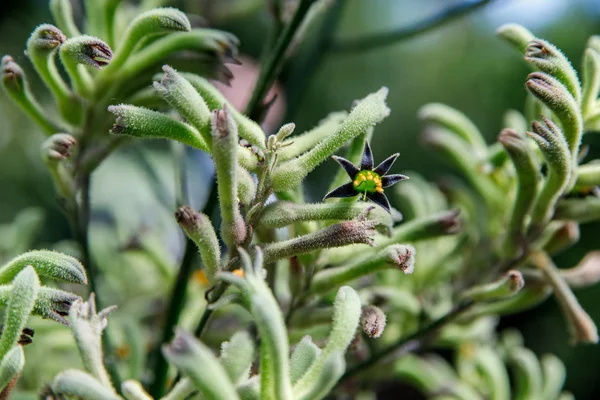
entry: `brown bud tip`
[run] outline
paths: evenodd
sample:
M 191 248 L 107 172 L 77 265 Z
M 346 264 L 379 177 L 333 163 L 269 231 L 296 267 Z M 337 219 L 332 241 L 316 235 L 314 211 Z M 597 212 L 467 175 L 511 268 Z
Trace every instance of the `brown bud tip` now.
M 454 209 L 440 218 L 439 222 L 443 229 L 445 233 L 450 234 L 455 234 L 461 231 L 462 225 L 459 217 L 461 210 L 459 209 Z
M 67 158 L 71 156 L 73 147 L 76 145 L 77 141 L 74 137 L 68 134 L 64 133 L 58 133 L 49 137 L 45 142 L 43 146 L 44 152 L 44 156 L 46 160 L 51 160 L 58 161 Z
M 220 137 L 225 137 L 228 135 L 227 120 L 227 116 L 228 112 L 227 107 L 224 103 L 223 109 L 213 111 L 213 123 Z
M 67 40 L 66 36 L 56 27 L 50 24 L 42 24 L 35 29 L 30 38 L 28 42 L 28 50 L 39 49 L 52 50 L 58 47 Z
M 377 338 L 381 336 L 385 328 L 386 324 L 386 317 L 382 310 L 375 306 L 370 305 L 362 308 L 361 321 L 361 325 L 364 332 L 371 338 Z
M 525 285 L 525 281 L 520 271 L 514 270 L 509 270 L 506 274 L 509 283 L 509 287 L 512 292 L 517 292 L 521 290 L 524 286 Z
M 192 207 L 188 206 L 181 206 L 175 213 L 175 217 L 178 224 L 185 228 L 190 228 L 197 225 L 200 215 L 199 213 L 195 211 Z
M 400 269 L 406 274 L 410 274 L 414 271 L 414 267 L 416 251 L 414 247 L 410 245 L 395 245 L 388 248 L 390 260 Z

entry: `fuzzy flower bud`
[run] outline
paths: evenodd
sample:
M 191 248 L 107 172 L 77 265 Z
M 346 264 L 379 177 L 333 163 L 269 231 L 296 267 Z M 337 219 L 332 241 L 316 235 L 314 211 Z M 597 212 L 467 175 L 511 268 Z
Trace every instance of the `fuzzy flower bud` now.
M 74 21 L 73 16 L 73 12 L 72 5 L 70 0 L 50 0 L 49 8 L 53 18 L 56 23 L 61 30 L 66 33 L 67 37 L 73 37 L 81 35 Z
M 196 129 L 185 123 L 177 121 L 161 113 L 144 108 L 131 105 L 122 104 L 115 106 L 109 106 L 107 110 L 117 116 L 116 122 L 111 130 L 111 133 L 150 139 L 158 138 L 171 139 L 208 152 L 208 147 L 201 135 Z
M 350 244 L 359 243 L 374 245 L 373 237 L 375 233 L 376 222 L 367 220 L 364 216 L 354 220 L 341 222 L 327 227 L 316 232 L 279 242 L 267 244 L 264 249 L 266 262 L 272 262 L 278 259 L 286 258 L 320 249 L 345 246 Z
M 45 162 L 55 162 L 63 160 L 70 157 L 72 152 L 72 148 L 76 145 L 77 141 L 73 136 L 65 133 L 57 133 L 48 138 L 42 145 L 42 156 Z
M 123 382 L 121 388 L 124 395 L 126 399 L 131 400 L 153 400 L 153 397 L 148 394 L 144 389 L 140 382 L 130 379 Z
M 94 400 L 120 400 L 121 398 L 108 387 L 104 385 L 97 379 L 93 376 L 83 371 L 71 369 L 69 369 L 62 372 L 55 377 L 52 386 L 52 391 L 61 398 L 65 397 L 72 398 L 78 398 Z
M 212 151 L 215 163 L 220 206 L 222 217 L 221 232 L 225 241 L 229 248 L 242 243 L 247 238 L 246 225 L 239 209 L 237 175 L 236 171 L 238 164 L 238 133 L 237 126 L 227 106 L 220 110 L 214 110 L 212 121 Z
M 510 297 L 518 293 L 525 286 L 525 281 L 521 273 L 515 270 L 510 270 L 497 281 L 491 283 L 474 287 L 462 293 L 460 297 L 464 300 L 470 300 L 478 302 L 489 301 L 496 301 Z
M 118 70 L 118 68 L 124 64 L 136 46 L 143 39 L 151 35 L 161 34 L 180 31 L 190 31 L 191 26 L 189 21 L 184 13 L 174 8 L 156 8 L 143 13 L 133 20 L 129 25 L 121 41 L 112 63 L 109 67 L 105 69 L 105 76 L 108 74 Z
M 386 324 L 386 316 L 382 310 L 376 306 L 371 305 L 362 307 L 361 321 L 361 325 L 364 332 L 371 338 L 379 338 L 383 332 L 385 328 Z
M 183 206 L 176 211 L 175 216 L 178 223 L 185 233 L 197 246 L 202 258 L 205 268 L 206 277 L 211 285 L 214 281 L 214 277 L 219 267 L 221 255 L 218 239 L 210 220 L 205 214 L 197 212 L 189 206 Z
M 4 357 L 13 346 L 17 344 L 23 329 L 30 315 L 33 310 L 40 286 L 39 279 L 32 266 L 27 266 L 14 277 L 12 288 L 5 313 L 4 326 L 0 340 L 0 358 Z
M 296 346 L 292 354 L 290 361 L 290 371 L 291 381 L 293 385 L 303 376 L 310 367 L 321 352 L 321 350 L 312 340 L 311 336 L 305 336 Z
M 581 89 L 578 77 L 570 62 L 561 51 L 549 42 L 539 39 L 535 39 L 528 44 L 525 51 L 525 60 L 544 72 L 556 78 L 565 86 L 576 101 L 579 102 L 581 98 Z
M 60 49 L 61 60 L 65 66 L 69 65 L 82 64 L 91 66 L 95 68 L 100 69 L 109 64 L 113 56 L 112 51 L 108 45 L 101 40 L 95 37 L 85 35 L 69 39 L 64 42 Z
M 600 198 L 593 196 L 588 196 L 582 199 L 561 199 L 557 204 L 554 218 L 558 220 L 573 220 L 580 223 L 586 223 L 600 220 Z
M 251 367 L 254 360 L 255 352 L 254 342 L 250 335 L 245 331 L 235 333 L 228 342 L 222 342 L 221 349 L 220 362 L 232 383 L 237 384 L 245 382 L 249 376 Z
M 586 119 L 590 117 L 594 114 L 594 109 L 597 99 L 600 94 L 600 50 L 595 50 L 591 48 L 586 48 L 584 55 L 582 68 L 583 70 L 583 83 L 581 107 L 583 116 Z
M 600 251 L 592 251 L 585 255 L 585 256 L 575 267 L 567 269 L 561 269 L 560 271 L 563 278 L 571 288 L 582 288 L 594 285 L 600 281 Z
M 166 65 L 163 67 L 164 75 L 160 82 L 154 82 L 154 88 L 177 112 L 201 133 L 204 140 L 209 146 L 211 144 L 210 127 L 211 114 L 205 102 L 194 87 L 181 75 L 174 69 Z
M 0 282 L 7 283 L 11 281 L 18 273 L 29 265 L 31 265 L 39 276 L 46 277 L 53 279 L 82 284 L 87 284 L 87 279 L 85 271 L 81 263 L 75 258 L 59 252 L 44 250 L 36 250 L 28 252 L 16 257 L 2 266 L 0 269 Z
M 582 133 L 583 125 L 580 108 L 576 101 L 569 91 L 560 81 L 545 73 L 539 72 L 534 72 L 527 77 L 526 88 L 555 114 L 561 122 L 563 133 L 570 150 L 574 164 L 577 159 Z
M 338 267 L 326 269 L 315 274 L 310 289 L 311 293 L 324 293 L 345 283 L 350 282 L 360 277 L 382 270 L 392 268 L 397 268 L 406 274 L 413 273 L 416 251 L 413 246 L 396 244 L 389 246 L 374 254 L 370 253 L 353 261 L 348 262 L 346 265 Z
M 18 376 L 24 368 L 25 360 L 24 353 L 22 347 L 18 345 L 14 347 L 5 355 L 0 364 L 0 389 L 2 389 L 2 394 L 6 393 L 6 389 L 10 386 L 14 378 Z
M 2 87 L 7 95 L 47 134 L 52 134 L 58 130 L 58 126 L 48 119 L 47 114 L 42 108 L 40 104 L 36 101 L 30 90 L 29 83 L 26 78 L 25 74 L 21 67 L 17 64 L 11 56 L 7 55 L 2 57 L 1 66 L 2 82 L 1 80 Z
M 547 254 L 552 255 L 559 253 L 572 246 L 579 241 L 580 235 L 579 224 L 573 221 L 552 221 L 544 231 L 539 239 L 541 247 Z

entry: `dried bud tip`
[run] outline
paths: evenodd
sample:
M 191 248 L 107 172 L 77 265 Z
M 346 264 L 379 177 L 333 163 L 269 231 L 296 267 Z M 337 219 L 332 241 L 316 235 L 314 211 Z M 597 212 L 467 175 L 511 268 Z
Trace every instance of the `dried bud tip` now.
M 182 206 L 175 212 L 175 216 L 177 223 L 187 228 L 192 227 L 196 225 L 200 216 L 201 215 L 192 208 L 193 207 L 187 206 Z
M 68 158 L 71 155 L 73 146 L 78 142 L 73 136 L 65 133 L 58 133 L 51 136 L 44 142 L 43 147 L 43 153 L 46 160 L 52 160 L 56 161 Z
M 190 344 L 193 339 L 191 337 L 188 333 L 180 329 L 176 329 L 175 333 L 175 337 L 171 343 L 171 344 L 164 345 L 163 349 L 165 353 L 176 354 L 184 354 L 190 351 Z
M 509 270 L 506 274 L 507 280 L 508 278 L 509 289 L 513 292 L 517 292 L 521 290 L 524 286 L 525 285 L 525 281 L 522 274 L 519 271 L 515 270 Z
M 31 35 L 28 41 L 28 49 L 31 50 L 31 46 L 36 46 L 34 48 L 51 50 L 57 48 L 67 40 L 66 36 L 56 27 L 52 25 L 48 24 L 43 24 L 38 26 Z
M 440 218 L 439 222 L 442 227 L 447 234 L 455 234 L 461 231 L 462 225 L 459 217 L 461 210 L 459 209 L 454 209 L 447 214 Z
M 227 120 L 227 116 L 228 112 L 227 107 L 224 103 L 223 109 L 213 110 L 213 122 L 214 126 L 220 137 L 225 137 L 228 135 Z
M 388 255 L 391 262 L 392 262 L 401 270 L 406 274 L 411 274 L 414 270 L 414 266 L 416 251 L 414 247 L 410 245 L 393 245 L 388 248 Z
M 386 316 L 381 309 L 375 306 L 370 305 L 362 307 L 361 321 L 361 325 L 364 332 L 371 338 L 379 338 L 382 334 L 385 328 L 386 324 Z

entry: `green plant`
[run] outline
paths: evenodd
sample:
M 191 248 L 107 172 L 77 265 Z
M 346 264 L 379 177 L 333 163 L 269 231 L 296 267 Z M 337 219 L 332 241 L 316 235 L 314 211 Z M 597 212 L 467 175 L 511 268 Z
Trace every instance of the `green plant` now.
M 376 125 L 389 116 L 386 87 L 357 101 L 350 111 L 330 115 L 313 129 L 295 136 L 293 123 L 268 136 L 258 124 L 268 105 L 262 101 L 281 68 L 289 46 L 318 15 L 322 2 L 299 0 L 289 22 L 277 15 L 279 38 L 270 44 L 246 113 L 236 110 L 206 77 L 223 77 L 223 62 L 235 61 L 237 39 L 225 32 L 193 28 L 185 14 L 169 7 L 144 11 L 120 6 L 118 0 L 87 1 L 86 30 L 102 39 L 81 34 L 74 23 L 69 0 L 51 0 L 51 9 L 57 26 L 41 24 L 28 40 L 27 51 L 33 66 L 51 92 L 59 114 L 52 120 L 30 91 L 24 72 L 9 55 L 2 59 L 3 89 L 48 136 L 41 151 L 71 225 L 86 272 L 76 258 L 48 250 L 25 252 L 42 217 L 30 210 L 2 229 L 9 238 L 1 249 L 8 260 L 0 269 L 0 303 L 6 306 L 5 323 L 0 342 L 0 384 L 5 398 L 11 393 L 25 364 L 22 346 L 32 341 L 33 332 L 25 326 L 31 313 L 69 325 L 81 360 L 81 368 L 61 369 L 43 391 L 45 398 L 126 399 L 183 399 L 193 396 L 211 399 L 316 399 L 374 391 L 377 381 L 400 377 L 434 398 L 563 399 L 564 365 L 552 355 L 539 359 L 524 346 L 518 333 L 496 333 L 497 317 L 529 309 L 554 294 L 574 342 L 597 343 L 597 328 L 571 291 L 598 282 L 600 261 L 594 252 L 572 269 L 558 269 L 550 257 L 578 241 L 578 224 L 600 219 L 600 204 L 594 190 L 600 183 L 598 163 L 582 163 L 581 138 L 586 131 L 600 129 L 600 40 L 592 38 L 585 53 L 582 84 L 568 60 L 556 47 L 517 25 L 502 26 L 498 34 L 521 51 L 534 70 L 525 80 L 529 98 L 526 112 L 510 111 L 496 143 L 488 145 L 476 126 L 461 112 L 442 104 L 427 104 L 418 112 L 425 125 L 423 141 L 449 158 L 466 179 L 467 184 L 451 179 L 438 188 L 415 173 L 387 174 L 398 155 L 394 154 L 375 168 L 369 143 Z M 153 268 L 132 277 L 125 271 L 98 267 L 90 249 L 90 181 L 93 171 L 119 146 L 137 141 L 131 138 L 171 140 L 176 158 L 185 145 L 212 155 L 216 173 L 204 211 L 192 209 L 186 187 L 185 162 L 179 162 L 175 219 L 189 240 L 179 268 L 173 270 L 161 256 L 159 244 L 141 234 L 119 250 L 140 251 Z M 341 165 L 322 203 L 305 201 L 302 181 L 331 156 Z M 39 277 L 91 285 L 89 299 L 40 284 Z M 206 63 L 175 69 L 168 58 L 181 49 L 200 54 Z M 455 354 L 454 366 L 434 355 L 416 355 L 446 348 Z M 114 297 L 123 299 L 124 317 L 108 317 Z M 165 311 L 152 311 L 148 304 L 169 290 Z M 64 80 L 55 62 L 58 54 L 70 82 Z M 408 178 L 386 193 L 402 214 L 390 205 L 382 190 Z M 194 272 L 194 253 L 199 252 L 203 268 Z M 41 336 L 60 336 L 55 326 L 41 332 Z M 513 367 L 513 386 L 503 364 Z M 346 147 L 344 158 L 333 155 Z

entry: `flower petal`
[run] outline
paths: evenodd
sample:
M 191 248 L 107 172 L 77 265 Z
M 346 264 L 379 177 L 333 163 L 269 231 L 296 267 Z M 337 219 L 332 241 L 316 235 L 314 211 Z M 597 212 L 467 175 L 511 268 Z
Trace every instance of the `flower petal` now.
M 377 166 L 374 170 L 374 172 L 375 172 L 381 176 L 385 175 L 389 170 L 396 160 L 399 155 L 399 153 L 395 153 L 387 158 Z
M 360 168 L 362 170 L 373 170 L 374 162 L 372 153 L 369 142 L 367 141 L 366 140 Z
M 335 197 L 339 198 L 352 197 L 357 195 L 358 194 L 354 188 L 353 183 L 351 182 L 346 184 L 345 184 L 333 190 L 326 194 L 323 200 L 327 199 L 328 198 L 335 198 Z
M 387 198 L 383 193 L 376 192 L 374 193 L 367 193 L 366 196 L 368 199 L 379 205 L 383 208 L 389 213 L 391 214 L 391 208 L 389 202 Z
M 353 180 L 354 180 L 357 174 L 361 171 L 357 168 L 348 160 L 342 157 L 334 156 L 331 157 L 342 166 L 352 181 Z
M 409 179 L 409 177 L 404 175 L 398 174 L 394 174 L 390 175 L 382 176 L 382 187 L 385 188 L 389 187 L 403 180 Z

